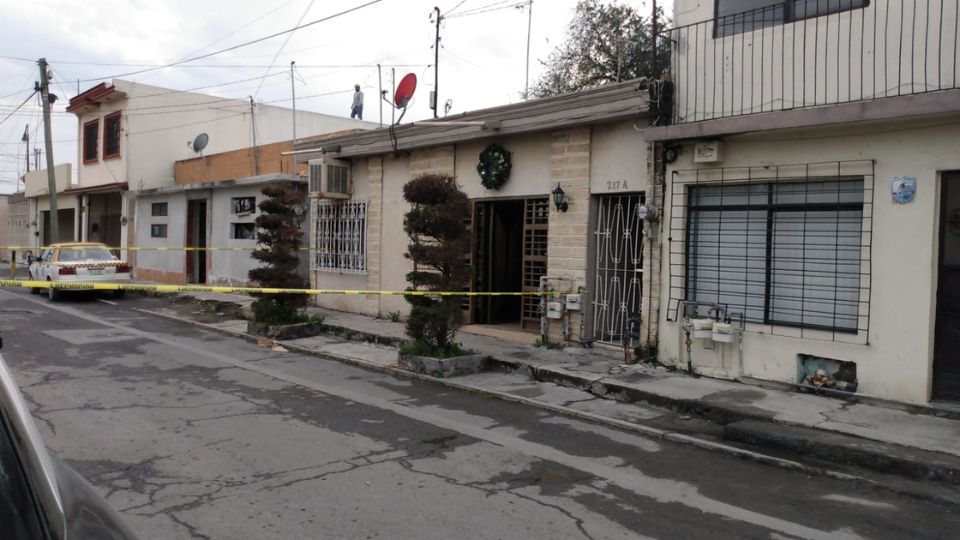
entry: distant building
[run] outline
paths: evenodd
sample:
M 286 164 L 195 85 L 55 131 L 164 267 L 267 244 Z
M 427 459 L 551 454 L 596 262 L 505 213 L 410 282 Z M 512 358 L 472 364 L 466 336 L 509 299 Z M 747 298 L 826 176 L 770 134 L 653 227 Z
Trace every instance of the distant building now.
M 242 99 L 231 99 L 152 86 L 121 80 L 115 80 L 91 88 L 71 99 L 67 111 L 74 113 L 78 120 L 78 185 L 68 191 L 79 196 L 83 210 L 78 224 L 79 240 L 89 240 L 96 224 L 99 240 L 125 249 L 136 244 L 138 219 L 149 225 L 151 216 L 138 214 L 135 199 L 137 192 L 151 192 L 176 186 L 175 162 L 196 157 L 249 148 L 256 149 L 243 164 L 249 163 L 255 176 L 267 166 L 260 161 L 260 148 L 290 139 L 293 110 L 262 104 L 254 104 Z M 373 126 L 345 118 L 303 111 L 296 111 L 298 132 L 311 135 L 338 130 Z M 188 238 L 182 235 L 167 237 L 167 247 L 183 247 Z M 208 146 L 194 150 L 190 144 L 202 133 L 207 134 Z M 183 209 L 167 207 L 173 215 L 184 215 L 192 194 L 182 202 Z M 135 266 L 139 252 L 132 251 L 124 254 Z M 164 257 L 181 257 L 182 253 L 166 253 Z
M 137 234 L 135 243 L 139 248 L 135 270 L 137 278 L 168 283 L 206 283 L 232 285 L 249 285 L 248 271 L 260 265 L 250 254 L 257 245 L 257 231 L 254 223 L 260 212 L 258 206 L 266 197 L 261 193 L 264 187 L 274 183 L 293 182 L 306 192 L 306 177 L 294 165 L 294 156 L 288 154 L 294 149 L 293 140 L 177 161 L 175 165 L 175 185 L 136 191 Z M 214 250 L 164 251 L 151 249 L 176 245 L 198 248 L 208 247 L 219 248 Z M 306 249 L 310 244 L 305 205 L 302 223 L 303 245 Z M 301 255 L 301 275 L 307 279 L 308 259 L 305 250 Z
M 5 234 L 0 239 L 6 246 L 20 247 L 33 245 L 31 241 L 29 203 L 22 191 L 6 196 L 7 213 Z M 26 250 L 18 249 L 16 255 L 18 263 L 26 260 Z M 8 257 L 13 256 L 12 250 L 8 250 L 3 256 Z

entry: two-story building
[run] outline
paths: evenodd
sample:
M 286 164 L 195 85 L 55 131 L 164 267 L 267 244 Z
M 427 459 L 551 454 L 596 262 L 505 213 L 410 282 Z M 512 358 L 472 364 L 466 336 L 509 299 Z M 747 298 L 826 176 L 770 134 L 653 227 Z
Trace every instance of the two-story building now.
M 797 384 L 807 381 L 906 402 L 960 401 L 960 205 L 960 56 L 958 52 L 958 2 L 933 0 L 756 0 L 675 0 L 675 25 L 660 41 L 673 49 L 670 74 L 653 104 L 655 123 L 643 133 L 666 164 L 662 232 L 664 238 L 659 345 L 661 360 L 711 376 L 759 379 Z M 733 337 L 714 339 L 708 318 L 733 324 Z
M 78 117 L 78 184 L 68 191 L 80 196 L 79 238 L 125 248 L 135 245 L 138 235 L 160 240 L 170 247 L 209 246 L 211 216 L 208 193 L 192 191 L 167 193 L 161 202 L 166 204 L 164 216 L 137 214 L 136 194 L 140 192 L 157 194 L 157 190 L 175 187 L 175 162 L 247 148 L 252 149 L 241 165 L 251 171 L 245 176 L 257 176 L 266 165 L 261 162 L 261 148 L 290 139 L 295 114 L 298 133 L 310 135 L 367 127 L 373 124 L 307 111 L 299 111 L 238 99 L 174 90 L 121 80 L 96 85 L 71 99 L 67 110 Z M 198 269 L 201 264 L 196 255 L 133 251 L 124 255 L 149 279 L 177 269 L 178 274 L 184 274 L 184 264 Z M 168 231 L 154 222 L 154 217 L 163 217 L 172 222 Z M 188 272 L 195 279 L 200 279 L 202 273 Z M 195 228 L 202 223 L 208 224 L 202 229 Z

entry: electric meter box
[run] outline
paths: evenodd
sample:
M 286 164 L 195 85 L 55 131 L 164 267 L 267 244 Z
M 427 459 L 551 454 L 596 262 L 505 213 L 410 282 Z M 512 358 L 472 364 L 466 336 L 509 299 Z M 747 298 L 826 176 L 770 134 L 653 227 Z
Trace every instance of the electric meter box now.
M 546 315 L 548 319 L 558 319 L 562 318 L 563 314 L 563 304 L 560 302 L 547 302 L 547 311 Z
M 567 294 L 566 297 L 566 309 L 569 311 L 580 311 L 582 308 L 582 296 L 579 294 Z

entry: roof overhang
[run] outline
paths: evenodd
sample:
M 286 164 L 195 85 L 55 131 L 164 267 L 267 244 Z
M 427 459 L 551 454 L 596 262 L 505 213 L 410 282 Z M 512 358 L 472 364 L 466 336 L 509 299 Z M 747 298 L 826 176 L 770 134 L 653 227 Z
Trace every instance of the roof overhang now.
M 543 132 L 572 127 L 644 118 L 648 115 L 648 93 L 641 85 L 642 80 L 631 80 L 573 93 L 465 113 L 431 121 L 420 121 L 358 133 L 350 136 L 331 138 L 324 141 L 298 142 L 295 146 L 298 157 L 303 160 L 326 155 L 346 158 L 368 156 L 496 137 Z
M 234 187 L 246 187 L 264 185 L 286 182 L 292 182 L 306 184 L 306 179 L 296 175 L 281 173 L 272 173 L 236 179 L 199 183 L 184 184 L 141 190 L 134 192 L 139 196 L 174 193 L 191 191 L 217 189 L 224 189 Z
M 116 183 L 103 184 L 94 186 L 81 186 L 68 189 L 63 191 L 64 194 L 95 194 L 128 191 L 128 182 L 118 182 Z
M 101 83 L 70 99 L 66 111 L 79 115 L 99 108 L 100 104 L 117 100 L 127 97 L 125 93 L 106 83 Z

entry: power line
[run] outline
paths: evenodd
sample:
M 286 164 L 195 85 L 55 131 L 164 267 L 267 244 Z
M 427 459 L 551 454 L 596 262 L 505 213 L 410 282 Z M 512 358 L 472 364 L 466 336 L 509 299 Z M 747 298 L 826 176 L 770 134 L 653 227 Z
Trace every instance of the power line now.
M 301 25 L 260 38 L 242 43 L 226 48 L 209 53 L 151 68 L 118 74 L 111 76 L 82 80 L 78 82 L 91 82 L 120 77 L 130 76 L 168 67 L 171 67 L 201 59 L 207 58 L 268 40 L 304 28 L 328 21 L 378 3 L 384 0 L 371 0 L 365 3 L 330 15 Z
M 507 5 L 502 5 L 512 0 L 505 0 L 503 1 L 497 2 L 476 8 L 451 15 L 450 18 L 464 17 L 467 16 L 478 15 L 495 11 L 523 6 L 527 5 L 527 0 Z
M 291 39 L 294 32 L 290 32 L 287 36 L 284 42 L 274 55 L 271 61 L 271 67 L 267 68 L 265 75 L 268 74 L 275 64 L 277 59 Z M 315 0 L 310 0 L 308 5 L 297 22 L 296 26 L 299 26 L 312 8 L 314 4 Z M 263 82 L 262 79 L 253 95 L 254 99 L 259 93 Z
M 0 125 L 1 125 L 12 116 L 18 110 L 30 100 L 36 92 L 35 90 L 31 95 L 26 98 L 19 106 L 8 114 L 0 121 Z

